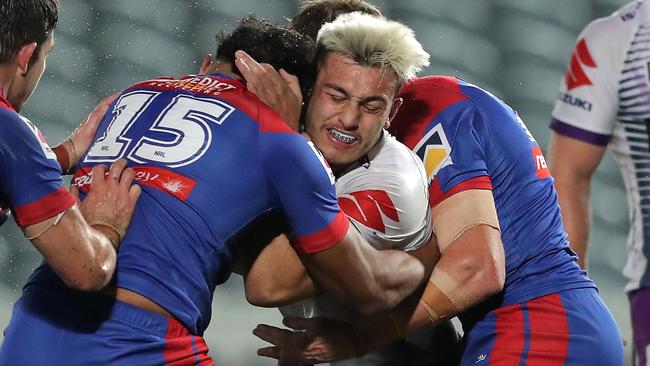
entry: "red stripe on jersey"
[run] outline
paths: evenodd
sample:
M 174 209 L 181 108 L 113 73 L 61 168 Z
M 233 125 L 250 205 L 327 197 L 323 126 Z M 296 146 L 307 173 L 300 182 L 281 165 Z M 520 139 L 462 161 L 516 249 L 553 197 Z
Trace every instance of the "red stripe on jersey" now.
M 293 238 L 292 243 L 295 248 L 301 253 L 312 254 L 318 253 L 326 250 L 334 246 L 340 242 L 346 234 L 349 227 L 349 220 L 342 211 L 339 211 L 328 227 L 325 228 L 313 234 L 300 237 Z
M 344 197 L 339 197 L 339 204 L 344 213 L 349 217 L 352 218 L 365 226 L 379 231 L 385 234 L 385 225 L 383 221 L 381 212 L 393 221 L 399 222 L 398 214 L 394 204 L 387 193 L 382 190 L 365 190 L 350 193 L 356 201 L 356 203 L 352 199 Z
M 155 188 L 168 193 L 183 201 L 185 201 L 191 193 L 196 184 L 196 181 L 183 175 L 177 173 L 163 168 L 151 166 L 135 166 L 131 167 L 135 172 L 135 179 L 139 184 Z M 73 180 L 73 184 L 80 190 L 87 191 L 92 181 L 92 170 L 89 166 L 78 169 Z
M 567 315 L 559 294 L 556 293 L 527 302 L 526 307 L 527 307 L 530 332 L 530 343 L 526 365 L 529 366 L 563 366 L 568 354 L 569 330 Z
M 525 331 L 524 316 L 521 304 L 516 304 L 499 309 L 495 311 L 496 321 L 495 329 L 496 337 L 491 351 L 489 357 L 489 365 L 520 365 L 525 343 Z
M 418 78 L 408 81 L 402 89 L 399 96 L 403 99 L 403 103 L 388 129 L 390 133 L 412 150 L 424 135 L 431 122 L 439 113 L 455 103 L 468 98 L 463 94 L 456 78 L 440 76 L 432 76 L 430 77 Z
M 31 203 L 13 208 L 17 224 L 22 228 L 38 223 L 55 216 L 73 206 L 76 203 L 73 197 L 66 188 L 61 187 L 57 191 L 53 192 L 38 200 Z
M 9 104 L 8 100 L 4 96 L 2 88 L 0 88 L 0 108 L 3 109 L 11 111 L 16 113 L 15 109 Z
M 438 178 L 434 178 L 433 182 L 429 185 L 429 198 L 430 206 L 432 207 L 457 193 L 473 189 L 492 190 L 492 186 L 490 178 L 487 176 L 479 176 L 464 181 L 456 185 L 446 192 L 443 191 L 440 185 Z
M 190 92 L 197 95 L 201 95 L 215 98 L 224 101 L 233 106 L 248 116 L 260 126 L 261 132 L 270 132 L 297 133 L 288 126 L 277 113 L 261 101 L 252 93 L 248 91 L 243 83 L 238 80 L 211 75 L 191 75 L 181 78 L 180 80 L 163 78 L 142 82 L 129 87 L 126 91 L 143 88 L 145 89 L 165 91 L 174 90 L 182 90 Z

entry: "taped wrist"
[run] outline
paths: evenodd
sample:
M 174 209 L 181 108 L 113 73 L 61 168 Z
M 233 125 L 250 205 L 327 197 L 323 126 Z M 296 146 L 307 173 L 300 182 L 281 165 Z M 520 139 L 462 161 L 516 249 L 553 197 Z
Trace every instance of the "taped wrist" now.
M 77 162 L 78 158 L 76 154 L 76 149 L 73 140 L 69 139 L 56 146 L 52 149 L 56 156 L 58 161 L 61 166 L 62 174 L 64 175 L 68 175 L 73 173 L 73 169 Z
M 107 237 L 112 243 L 114 248 L 117 248 L 121 242 L 125 234 L 125 232 L 119 229 L 113 225 L 108 223 L 100 222 L 96 222 L 89 225 L 99 231 Z
M 435 325 L 442 321 L 447 320 L 458 314 L 464 307 L 461 305 L 467 302 L 462 290 L 454 279 L 443 271 L 435 268 L 421 298 L 419 305 L 427 312 L 432 323 Z

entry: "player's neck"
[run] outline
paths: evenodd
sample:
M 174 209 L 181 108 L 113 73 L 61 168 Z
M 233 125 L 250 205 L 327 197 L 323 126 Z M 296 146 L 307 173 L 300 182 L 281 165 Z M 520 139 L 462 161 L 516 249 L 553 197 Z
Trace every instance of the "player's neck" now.
M 227 62 L 221 60 L 217 60 L 217 61 L 213 63 L 204 70 L 206 74 L 218 73 L 225 74 L 233 78 L 241 81 L 242 77 L 234 72 L 233 73 L 233 68 L 231 64 Z
M 8 94 L 9 89 L 14 79 L 16 74 L 16 70 L 12 63 L 5 63 L 0 65 L 0 91 L 5 98 Z

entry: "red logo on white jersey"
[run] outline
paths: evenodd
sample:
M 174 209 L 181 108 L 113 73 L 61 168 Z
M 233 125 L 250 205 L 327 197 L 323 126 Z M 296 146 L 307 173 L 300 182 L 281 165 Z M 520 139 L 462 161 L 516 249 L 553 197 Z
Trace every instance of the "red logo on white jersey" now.
M 349 217 L 357 221 L 365 226 L 379 231 L 385 234 L 385 225 L 382 218 L 381 212 L 390 219 L 399 223 L 398 213 L 393 202 L 385 191 L 379 190 L 367 190 L 349 193 L 356 201 L 346 197 L 339 197 L 339 204 L 344 213 Z
M 538 146 L 532 147 L 532 149 L 536 170 L 537 176 L 541 179 L 547 178 L 551 176 L 551 175 L 544 157 L 541 150 Z
M 591 81 L 585 72 L 583 66 L 594 68 L 598 68 L 590 53 L 587 46 L 586 40 L 584 38 L 579 40 L 571 57 L 569 68 L 565 74 L 565 81 L 568 91 L 581 86 L 592 85 Z

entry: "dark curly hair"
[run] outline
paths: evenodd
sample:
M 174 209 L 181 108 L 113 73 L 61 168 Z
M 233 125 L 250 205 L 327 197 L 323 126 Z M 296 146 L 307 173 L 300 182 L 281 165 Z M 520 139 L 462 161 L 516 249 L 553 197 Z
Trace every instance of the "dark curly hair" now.
M 289 26 L 300 33 L 308 36 L 315 41 L 318 33 L 323 24 L 334 21 L 339 15 L 354 12 L 361 12 L 376 16 L 381 16 L 380 9 L 371 4 L 361 0 L 305 0 L 300 4 L 298 13 L 290 20 Z
M 238 70 L 234 67 L 235 51 L 242 50 L 246 52 L 257 61 L 261 63 L 268 63 L 278 70 L 282 69 L 298 77 L 303 94 L 307 94 L 313 84 L 314 76 L 314 69 L 312 61 L 315 50 L 315 44 L 310 38 L 288 28 L 275 25 L 266 20 L 259 19 L 252 15 L 241 20 L 231 32 L 217 34 L 217 44 L 216 59 L 230 63 L 233 67 L 233 72 L 239 74 Z
M 11 60 L 24 45 L 34 42 L 38 45 L 32 56 L 30 63 L 37 59 L 41 46 L 48 38 L 56 26 L 58 21 L 58 12 L 59 0 L 0 0 L 0 64 Z

